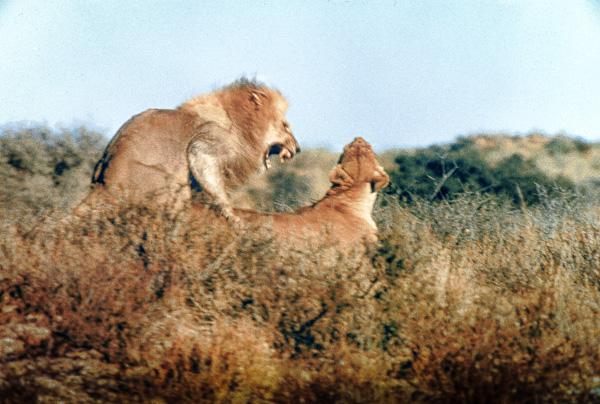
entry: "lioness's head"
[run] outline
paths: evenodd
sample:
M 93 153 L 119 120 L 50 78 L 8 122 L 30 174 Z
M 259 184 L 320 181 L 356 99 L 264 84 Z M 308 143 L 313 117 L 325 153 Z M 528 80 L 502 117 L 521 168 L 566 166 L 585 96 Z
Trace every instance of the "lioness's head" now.
M 349 144 L 345 146 L 343 154 L 340 157 L 336 166 L 331 172 L 329 178 L 333 186 L 331 191 L 350 188 L 366 184 L 370 185 L 371 192 L 377 192 L 389 184 L 389 177 L 378 162 L 370 144 L 366 142 L 363 138 L 357 137 Z
M 288 106 L 287 101 L 279 91 L 272 89 L 261 83 L 245 79 L 241 79 L 220 91 L 219 96 L 221 103 L 234 124 L 239 127 L 247 141 L 261 151 L 261 162 L 266 169 L 270 168 L 269 158 L 277 154 L 282 162 L 292 158 L 300 151 L 299 145 L 292 133 L 290 125 L 285 116 Z

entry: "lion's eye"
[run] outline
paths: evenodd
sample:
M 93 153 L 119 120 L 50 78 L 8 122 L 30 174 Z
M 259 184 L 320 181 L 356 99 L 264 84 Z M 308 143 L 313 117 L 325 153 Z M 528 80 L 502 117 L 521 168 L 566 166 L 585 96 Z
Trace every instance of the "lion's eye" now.
M 289 132 L 290 130 L 290 126 L 289 126 L 288 122 L 284 121 L 283 122 L 282 124 L 284 129 Z

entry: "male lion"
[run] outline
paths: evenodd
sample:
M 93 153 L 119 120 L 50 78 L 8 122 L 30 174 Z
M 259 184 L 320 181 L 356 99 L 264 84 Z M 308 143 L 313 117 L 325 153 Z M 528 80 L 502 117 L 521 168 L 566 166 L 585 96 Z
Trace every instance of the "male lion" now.
M 300 149 L 285 117 L 287 102 L 280 92 L 269 88 L 258 82 L 241 79 L 215 92 L 196 97 L 184 103 L 174 110 L 151 109 L 134 116 L 121 127 L 106 148 L 101 159 L 96 165 L 92 179 L 93 189 L 88 202 L 98 195 L 146 202 L 179 204 L 191 198 L 191 186 L 194 179 L 212 204 L 219 207 L 224 216 L 230 219 L 235 218 L 226 192 L 247 181 L 248 177 L 262 167 L 269 169 L 269 157 L 277 153 L 282 161 L 292 158 Z
M 316 237 L 328 234 L 341 244 L 348 246 L 364 242 L 373 242 L 377 240 L 377 227 L 371 215 L 377 192 L 389 184 L 389 177 L 379 163 L 370 145 L 362 137 L 358 137 L 345 147 L 336 167 L 332 170 L 329 176 L 332 186 L 321 200 L 310 206 L 301 208 L 293 213 L 261 213 L 240 209 L 234 209 L 235 214 L 246 223 L 253 225 L 264 225 L 275 233 L 278 240 L 299 241 L 320 240 Z M 196 220 L 209 220 L 207 208 L 199 203 L 194 203 L 192 212 Z

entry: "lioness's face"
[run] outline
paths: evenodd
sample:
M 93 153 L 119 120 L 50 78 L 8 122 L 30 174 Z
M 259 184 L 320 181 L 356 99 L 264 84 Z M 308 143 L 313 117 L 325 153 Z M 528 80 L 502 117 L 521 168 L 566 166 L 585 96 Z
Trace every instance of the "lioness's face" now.
M 357 137 L 349 144 L 345 146 L 344 151 L 338 162 L 338 164 L 329 177 L 334 184 L 352 186 L 359 184 L 369 183 L 371 187 L 371 192 L 377 192 L 389 184 L 389 177 L 377 160 L 371 146 L 362 137 Z
M 294 157 L 300 150 L 299 144 L 292 133 L 290 125 L 286 118 L 285 114 L 287 110 L 287 104 L 283 98 L 275 100 L 273 119 L 267 130 L 265 138 L 265 150 L 263 156 L 263 162 L 266 169 L 269 169 L 271 165 L 269 158 L 274 155 L 279 155 L 280 161 L 284 162 Z

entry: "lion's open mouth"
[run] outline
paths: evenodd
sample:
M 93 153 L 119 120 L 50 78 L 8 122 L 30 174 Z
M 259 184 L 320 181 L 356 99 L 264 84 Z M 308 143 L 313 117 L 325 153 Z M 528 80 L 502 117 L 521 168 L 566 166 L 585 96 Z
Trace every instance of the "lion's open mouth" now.
M 292 151 L 279 142 L 274 144 L 270 145 L 264 155 L 263 161 L 264 165 L 267 170 L 271 168 L 270 157 L 274 155 L 278 155 L 282 163 L 288 160 L 293 158 L 295 154 L 295 151 Z

